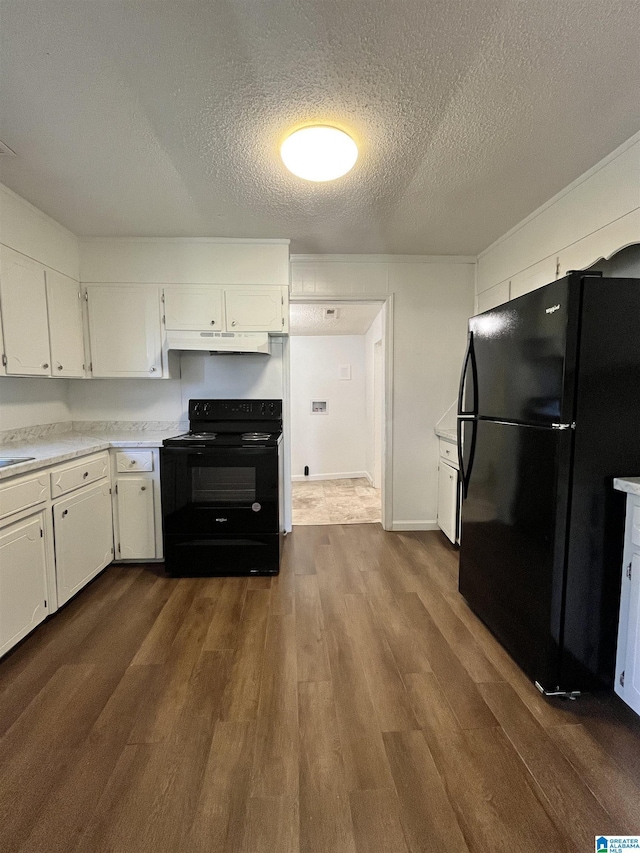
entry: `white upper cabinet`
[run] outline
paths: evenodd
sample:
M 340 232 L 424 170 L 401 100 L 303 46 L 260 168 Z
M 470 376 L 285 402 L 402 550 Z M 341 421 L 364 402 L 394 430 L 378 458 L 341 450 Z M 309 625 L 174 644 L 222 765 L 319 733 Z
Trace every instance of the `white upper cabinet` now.
M 46 270 L 46 281 L 51 357 L 51 372 L 53 376 L 70 377 L 84 377 L 84 351 L 82 307 L 79 284 L 72 279 L 53 270 Z
M 166 287 L 164 291 L 165 327 L 171 330 L 224 330 L 223 303 L 223 289 L 215 286 L 183 286 L 181 287 Z
M 162 378 L 160 307 L 158 288 L 130 285 L 105 285 L 95 284 L 87 286 L 89 329 L 92 371 L 93 377 L 139 377 Z
M 257 331 L 279 333 L 288 332 L 288 301 L 286 288 L 280 287 L 256 287 L 252 288 L 234 287 L 225 290 L 226 325 L 228 331 L 247 332 Z
M 288 291 L 286 287 L 244 286 L 187 285 L 164 288 L 164 303 L 165 325 L 167 330 L 218 330 L 232 332 L 264 332 L 279 333 L 288 332 Z
M 0 300 L 4 338 L 6 369 L 7 375 L 51 375 L 45 275 L 43 266 L 12 250 L 2 246 L 0 266 Z

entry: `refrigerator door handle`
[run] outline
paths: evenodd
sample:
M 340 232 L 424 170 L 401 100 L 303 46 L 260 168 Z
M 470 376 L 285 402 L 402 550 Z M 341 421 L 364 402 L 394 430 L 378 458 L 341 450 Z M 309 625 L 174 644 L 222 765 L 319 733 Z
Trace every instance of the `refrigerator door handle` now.
M 462 431 L 463 419 L 458 416 L 457 423 L 457 447 L 460 477 L 463 497 L 464 500 L 465 492 L 465 474 L 464 461 L 462 449 Z
M 477 420 L 468 418 L 458 418 L 457 423 L 458 456 L 463 500 L 467 497 L 469 481 L 472 471 L 475 454 L 477 425 Z M 468 470 L 465 470 L 463 448 L 463 440 L 462 428 L 464 423 L 470 423 L 472 430 L 469 451 L 469 465 Z
M 458 399 L 458 416 L 469 417 L 477 414 L 477 369 L 473 344 L 473 331 L 469 331 L 468 336 L 468 340 L 461 374 Z M 471 361 L 473 382 L 473 401 L 474 409 L 465 411 L 463 407 L 464 401 L 464 394 L 467 372 L 470 360 Z

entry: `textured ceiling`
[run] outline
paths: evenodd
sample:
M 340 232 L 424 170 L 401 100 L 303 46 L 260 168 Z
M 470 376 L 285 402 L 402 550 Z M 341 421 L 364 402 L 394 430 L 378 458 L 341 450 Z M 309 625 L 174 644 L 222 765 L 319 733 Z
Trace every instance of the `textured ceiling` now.
M 290 237 L 293 252 L 366 252 L 474 254 L 636 132 L 640 126 L 640 2 L 631 0 L 260 0 L 0 0 L 0 137 L 18 156 L 0 159 L 0 180 L 79 235 Z M 362 148 L 354 171 L 335 182 L 315 186 L 287 174 L 278 157 L 278 146 L 289 127 L 317 121 L 349 129 Z
M 381 303 L 342 303 L 338 305 L 311 303 L 291 303 L 290 308 L 290 334 L 296 336 L 364 335 L 369 329 L 374 319 L 381 310 Z M 333 319 L 325 319 L 325 311 L 329 308 L 334 309 L 337 314 Z

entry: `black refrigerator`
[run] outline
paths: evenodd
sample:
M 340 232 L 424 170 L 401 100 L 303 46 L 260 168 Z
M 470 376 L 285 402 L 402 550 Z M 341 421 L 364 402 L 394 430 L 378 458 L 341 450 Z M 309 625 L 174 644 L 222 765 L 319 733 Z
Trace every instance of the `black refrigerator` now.
M 614 476 L 640 476 L 640 279 L 607 279 L 595 274 L 571 273 L 564 278 L 471 319 L 460 387 L 458 415 L 462 503 L 459 591 L 541 692 L 565 694 L 613 684 L 624 523 L 624 496 L 611 488 Z

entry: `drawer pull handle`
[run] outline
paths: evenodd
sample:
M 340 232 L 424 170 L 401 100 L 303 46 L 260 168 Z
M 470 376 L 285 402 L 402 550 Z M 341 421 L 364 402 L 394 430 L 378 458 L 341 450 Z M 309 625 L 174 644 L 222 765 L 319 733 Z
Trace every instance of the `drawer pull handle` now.
M 215 320 L 211 320 L 210 323 L 211 325 L 215 325 L 216 321 Z
M 143 485 L 141 488 L 141 491 L 145 491 L 146 489 L 145 485 L 144 487 Z
M 231 324 L 234 328 L 237 324 L 237 323 L 234 319 Z
M 43 369 L 47 369 L 49 368 L 49 364 L 47 363 L 43 363 L 42 367 Z
M 87 471 L 83 473 L 83 478 L 85 478 L 85 479 L 89 476 L 89 472 Z
M 66 517 L 68 513 L 68 511 L 66 508 L 62 513 L 62 517 Z
M 63 366 L 62 364 L 58 364 L 57 368 L 59 371 L 63 370 Z
M 130 462 L 130 466 L 131 464 L 132 466 L 136 464 L 136 460 L 131 460 Z

